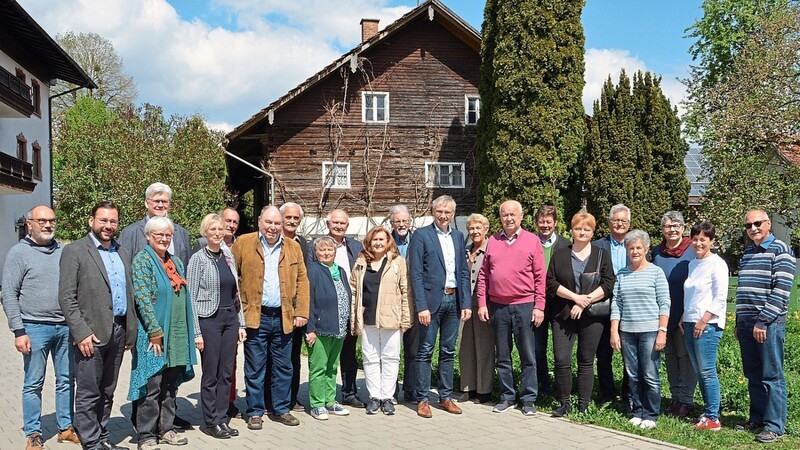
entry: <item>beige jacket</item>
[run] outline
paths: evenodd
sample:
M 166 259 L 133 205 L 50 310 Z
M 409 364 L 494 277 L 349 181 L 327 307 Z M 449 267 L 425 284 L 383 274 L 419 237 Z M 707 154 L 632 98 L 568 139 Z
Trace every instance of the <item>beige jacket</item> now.
M 376 324 L 378 328 L 395 329 L 407 329 L 411 327 L 411 319 L 410 314 L 411 308 L 407 286 L 407 271 L 405 259 L 398 255 L 393 257 L 387 255 L 388 260 L 381 277 L 376 314 Z M 363 256 L 359 256 L 351 272 L 350 283 L 352 292 L 351 315 L 351 327 L 353 335 L 361 335 L 363 327 L 363 279 L 368 264 Z

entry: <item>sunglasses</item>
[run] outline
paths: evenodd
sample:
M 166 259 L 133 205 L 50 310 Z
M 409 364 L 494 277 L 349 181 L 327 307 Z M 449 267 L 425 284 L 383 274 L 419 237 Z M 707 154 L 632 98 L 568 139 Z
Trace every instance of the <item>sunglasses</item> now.
M 751 227 L 755 226 L 756 228 L 760 228 L 764 223 L 769 221 L 768 219 L 766 220 L 761 220 L 752 222 L 748 222 L 744 224 L 745 231 L 751 229 Z

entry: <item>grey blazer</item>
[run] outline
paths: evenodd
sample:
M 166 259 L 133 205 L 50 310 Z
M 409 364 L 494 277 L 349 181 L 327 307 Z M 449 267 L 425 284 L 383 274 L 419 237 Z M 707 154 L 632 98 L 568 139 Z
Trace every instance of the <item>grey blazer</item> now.
M 134 256 L 144 249 L 147 244 L 147 238 L 145 234 L 144 229 L 147 218 L 131 224 L 121 230 L 118 242 L 128 250 L 130 256 L 127 262 L 131 263 Z M 191 252 L 189 233 L 184 228 L 175 223 L 175 228 L 173 240 L 174 250 L 174 256 L 177 256 L 186 267 L 190 258 Z
M 220 284 L 218 268 L 214 259 L 206 251 L 197 251 L 190 259 L 186 274 L 193 311 L 195 337 L 202 335 L 198 319 L 210 317 L 217 312 L 220 302 Z M 238 316 L 240 328 L 245 328 L 243 313 L 239 297 L 238 277 L 234 258 L 228 247 L 223 243 L 220 248 L 236 282 L 236 291 L 234 303 L 238 303 Z
M 114 320 L 112 306 L 111 289 L 106 269 L 100 254 L 88 235 L 83 238 L 65 246 L 62 252 L 60 263 L 59 292 L 59 302 L 71 334 L 76 344 L 92 334 L 100 341 L 97 345 L 102 346 L 108 343 L 111 337 Z M 130 255 L 127 249 L 120 245 L 119 253 L 125 267 L 127 298 L 126 329 L 126 345 L 135 345 L 137 332 L 136 313 L 133 298 L 133 288 L 131 276 Z

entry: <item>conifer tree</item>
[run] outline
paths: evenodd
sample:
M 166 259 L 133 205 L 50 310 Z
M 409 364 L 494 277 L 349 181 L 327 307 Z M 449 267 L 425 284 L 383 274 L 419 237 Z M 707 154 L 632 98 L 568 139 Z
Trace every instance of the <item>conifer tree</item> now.
M 552 203 L 564 211 L 568 190 L 581 188 L 570 184 L 579 155 L 583 150 L 586 126 L 581 97 L 584 84 L 584 34 L 580 19 L 584 0 L 534 0 L 522 2 L 507 0 L 487 0 L 482 33 L 481 98 L 481 116 L 478 126 L 478 166 L 480 181 L 478 195 L 479 204 L 495 229 L 499 228 L 497 217 L 499 204 L 506 199 L 515 199 L 522 203 L 525 214 L 529 216 L 544 202 Z

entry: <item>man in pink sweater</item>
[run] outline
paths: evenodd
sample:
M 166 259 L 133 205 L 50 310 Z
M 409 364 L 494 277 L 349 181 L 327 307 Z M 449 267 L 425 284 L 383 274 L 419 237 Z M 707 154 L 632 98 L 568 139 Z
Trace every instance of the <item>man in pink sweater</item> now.
M 538 393 L 535 353 L 534 327 L 544 326 L 545 290 L 546 267 L 541 242 L 536 235 L 521 228 L 523 215 L 520 203 L 510 199 L 501 205 L 500 214 L 503 231 L 490 237 L 476 286 L 479 320 L 490 321 L 495 335 L 496 363 L 501 389 L 501 401 L 494 407 L 493 412 L 503 413 L 515 405 L 515 390 L 511 354 L 511 336 L 516 343 L 522 366 L 522 373 L 520 385 L 520 395 L 523 415 L 534 415 L 537 410 L 534 404 Z

